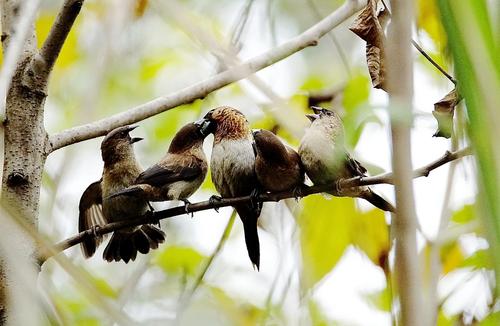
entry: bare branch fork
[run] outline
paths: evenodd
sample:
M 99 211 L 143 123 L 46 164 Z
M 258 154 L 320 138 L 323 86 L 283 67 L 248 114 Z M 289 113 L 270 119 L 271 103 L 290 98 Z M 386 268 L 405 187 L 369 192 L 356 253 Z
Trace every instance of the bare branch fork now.
M 159 220 L 181 215 L 194 213 L 200 211 L 230 206 L 240 203 L 255 200 L 263 202 L 276 202 L 284 199 L 297 197 L 295 191 L 288 191 L 276 193 L 265 193 L 259 194 L 257 198 L 250 196 L 246 196 L 231 198 L 225 198 L 218 201 L 206 201 L 184 205 L 156 212 L 130 220 L 110 223 L 93 230 L 87 230 L 80 233 L 56 244 L 54 252 L 58 252 L 63 251 L 83 241 L 86 237 L 101 236 L 114 231 L 125 228 L 150 223 L 157 223 Z M 413 174 L 413 178 L 428 176 L 431 171 L 443 165 L 452 161 L 472 154 L 472 150 L 468 147 L 455 152 L 447 152 L 440 158 L 418 169 L 414 170 Z M 341 180 L 337 186 L 341 189 L 378 184 L 393 184 L 393 173 L 386 173 L 377 176 L 360 178 L 358 177 Z M 301 197 L 323 192 L 332 191 L 331 185 L 307 187 L 301 191 Z M 44 261 L 52 255 L 47 253 L 40 261 Z
M 29 65 L 27 65 L 23 78 L 23 84 L 31 89 L 41 93 L 45 96 L 47 95 L 47 84 L 49 76 L 71 29 L 82 7 L 84 0 L 65 0 L 61 9 L 58 13 L 46 39 L 43 43 L 41 49 L 33 56 Z
M 160 97 L 125 111 L 97 121 L 65 130 L 51 136 L 49 140 L 50 152 L 72 144 L 104 135 L 111 130 L 117 127 L 137 122 L 166 111 L 183 104 L 190 103 L 197 99 L 203 98 L 212 92 L 232 83 L 240 80 L 277 62 L 307 47 L 316 45 L 321 37 L 340 24 L 362 8 L 366 4 L 366 0 L 346 0 L 343 5 L 322 20 L 299 35 L 282 44 L 244 62 L 207 79 L 185 88 L 171 95 Z

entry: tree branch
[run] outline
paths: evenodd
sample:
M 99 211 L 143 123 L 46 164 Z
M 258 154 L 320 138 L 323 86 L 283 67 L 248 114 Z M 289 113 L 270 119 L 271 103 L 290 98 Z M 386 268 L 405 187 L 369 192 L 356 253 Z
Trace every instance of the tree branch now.
M 156 223 L 160 220 L 180 215 L 189 214 L 200 211 L 230 206 L 256 199 L 251 196 L 241 196 L 243 197 L 225 198 L 219 201 L 214 202 L 206 201 L 176 207 L 154 212 L 134 219 L 123 221 L 110 223 L 100 227 L 95 230 L 87 230 L 79 233 L 55 245 L 55 252 L 63 251 L 82 242 L 85 237 L 99 236 L 125 228 L 150 223 Z M 427 177 L 431 171 L 449 162 L 472 154 L 471 148 L 465 148 L 455 152 L 447 152 L 440 158 L 414 171 L 413 178 L 423 177 Z M 358 177 L 342 180 L 336 185 L 341 189 L 378 184 L 393 184 L 393 173 L 386 173 L 378 176 L 360 178 Z M 264 202 L 275 202 L 289 198 L 294 198 L 296 195 L 294 191 L 287 191 L 276 193 L 265 193 L 259 194 L 257 200 Z M 332 192 L 332 185 L 305 187 L 300 194 L 302 197 L 323 192 Z M 43 262 L 52 255 L 46 252 L 39 260 Z
M 455 79 L 449 74 L 435 61 L 424 51 L 416 41 L 412 40 L 411 41 L 412 44 L 428 61 L 436 68 L 447 78 L 454 84 L 456 85 L 457 83 Z
M 56 17 L 47 37 L 42 46 L 39 53 L 33 57 L 31 64 L 27 66 L 23 82 L 27 86 L 40 92 L 46 94 L 47 81 L 55 62 L 80 11 L 84 0 L 65 0 L 61 9 Z
M 344 4 L 328 16 L 301 34 L 274 48 L 243 63 L 170 95 L 157 98 L 148 102 L 125 111 L 97 121 L 65 130 L 50 137 L 51 152 L 69 145 L 104 135 L 109 131 L 117 127 L 137 122 L 153 116 L 183 104 L 189 103 L 197 99 L 203 98 L 212 92 L 234 82 L 238 81 L 283 59 L 307 47 L 316 45 L 321 37 L 340 24 L 362 8 L 366 1 L 362 0 L 347 0 Z
M 412 105 L 413 93 L 413 64 L 411 54 L 411 28 L 414 16 L 413 0 L 391 0 L 392 18 L 388 28 L 387 51 L 387 62 L 391 63 L 387 68 L 389 103 L 392 149 L 392 165 L 394 173 L 394 180 L 396 200 L 396 212 L 391 221 L 395 244 L 394 264 L 400 308 L 401 324 L 409 326 L 420 325 L 430 325 L 424 304 L 421 288 L 421 275 L 420 264 L 417 258 L 417 242 L 416 238 L 417 226 L 417 219 L 412 180 L 411 139 L 411 129 L 413 121 L 413 109 Z
M 46 67 L 49 71 L 51 70 L 75 21 L 82 7 L 84 0 L 65 0 L 63 6 L 57 16 L 50 30 L 49 34 L 41 47 L 40 54 L 45 61 Z

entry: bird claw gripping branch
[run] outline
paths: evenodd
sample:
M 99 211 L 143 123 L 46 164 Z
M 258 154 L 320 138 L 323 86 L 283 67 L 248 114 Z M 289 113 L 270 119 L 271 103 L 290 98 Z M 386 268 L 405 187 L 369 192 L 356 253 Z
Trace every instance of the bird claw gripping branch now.
M 209 199 L 209 203 L 211 204 L 213 208 L 217 213 L 219 212 L 219 208 L 214 205 L 217 203 L 222 201 L 222 197 L 217 195 L 212 195 Z
M 191 215 L 191 219 L 194 215 L 194 212 L 191 212 L 190 209 L 191 202 L 190 201 L 186 199 L 182 199 L 183 203 L 184 201 L 185 207 L 185 212 L 187 215 Z

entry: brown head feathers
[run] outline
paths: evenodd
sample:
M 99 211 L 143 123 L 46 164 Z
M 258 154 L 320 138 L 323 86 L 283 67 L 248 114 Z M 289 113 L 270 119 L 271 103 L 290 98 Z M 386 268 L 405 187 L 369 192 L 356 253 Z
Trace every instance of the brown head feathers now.
M 189 150 L 195 147 L 201 147 L 203 143 L 205 136 L 200 131 L 198 126 L 194 123 L 188 123 L 179 130 L 174 137 L 169 147 L 168 152 L 171 153 L 181 153 Z
M 209 121 L 214 124 L 213 131 L 215 138 L 215 143 L 223 139 L 239 139 L 248 137 L 250 130 L 249 124 L 245 116 L 238 110 L 228 106 L 221 106 L 210 111 L 205 115 L 204 119 Z

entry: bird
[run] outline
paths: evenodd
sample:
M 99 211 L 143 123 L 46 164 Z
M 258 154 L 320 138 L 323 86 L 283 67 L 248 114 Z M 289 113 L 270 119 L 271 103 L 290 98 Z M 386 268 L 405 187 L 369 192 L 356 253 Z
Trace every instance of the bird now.
M 298 148 L 298 152 L 307 175 L 315 185 L 330 185 L 335 186 L 339 180 L 354 177 L 365 177 L 367 170 L 347 152 L 344 143 L 344 129 L 342 121 L 339 115 L 333 111 L 319 107 L 312 107 L 314 113 L 305 115 L 311 120 L 311 125 L 307 128 Z M 387 211 L 394 212 L 394 208 L 390 203 L 374 192 L 366 186 L 352 188 L 333 191 L 329 193 L 339 196 L 357 197 L 365 199 L 378 208 Z
M 172 140 L 165 156 L 158 162 L 139 174 L 132 185 L 111 195 L 110 198 L 114 198 L 120 196 L 126 196 L 138 198 L 148 201 L 157 201 L 180 200 L 185 202 L 187 211 L 190 203 L 188 199 L 200 186 L 204 180 L 207 173 L 208 166 L 206 157 L 203 148 L 203 142 L 206 136 L 200 132 L 200 126 L 195 123 L 188 123 L 179 130 Z
M 296 151 L 290 147 L 285 145 L 277 136 L 270 131 L 264 129 L 253 131 L 254 143 L 254 150 L 256 158 L 255 163 L 255 170 L 260 186 L 265 190 L 271 192 L 279 192 L 291 190 L 298 193 L 303 185 L 305 177 L 305 173 L 301 162 L 300 157 Z
M 143 139 L 138 137 L 131 138 L 129 133 L 138 126 L 124 126 L 115 129 L 107 134 L 101 144 L 101 152 L 104 163 L 102 178 L 88 186 L 82 195 L 79 205 L 79 233 L 91 229 L 95 232 L 99 226 L 113 222 L 117 222 L 144 216 L 148 211 L 148 202 L 140 198 L 108 198 L 110 194 L 126 188 L 135 181 L 142 170 L 135 157 L 133 144 Z M 155 249 L 165 241 L 165 232 L 151 225 L 146 224 L 141 226 L 127 228 L 114 231 L 103 253 L 103 259 L 109 262 L 122 260 L 126 263 L 135 260 L 138 252 L 145 254 L 151 249 Z M 102 236 L 86 237 L 80 245 L 85 259 L 93 256 L 98 246 L 103 240 Z
M 200 129 L 202 133 L 207 134 L 214 133 L 214 139 L 210 163 L 212 181 L 217 191 L 223 198 L 253 195 L 258 194 L 259 185 L 255 171 L 255 155 L 253 149 L 253 135 L 246 117 L 237 109 L 227 106 L 222 106 L 209 111 L 204 117 Z M 234 206 L 243 224 L 246 245 L 249 257 L 254 267 L 260 269 L 260 250 L 257 223 L 263 203 L 256 201 L 251 201 Z M 217 195 L 211 198 L 216 199 Z

